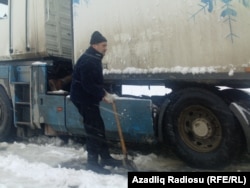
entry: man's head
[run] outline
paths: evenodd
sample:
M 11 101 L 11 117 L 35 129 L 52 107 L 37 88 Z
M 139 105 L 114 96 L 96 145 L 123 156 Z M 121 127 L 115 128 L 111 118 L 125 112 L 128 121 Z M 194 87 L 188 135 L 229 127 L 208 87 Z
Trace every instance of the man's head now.
M 107 39 L 103 36 L 102 35 L 100 32 L 96 31 L 92 34 L 90 41 L 90 45 L 96 50 L 100 53 L 104 55 L 105 55 L 105 54 L 107 50 Z

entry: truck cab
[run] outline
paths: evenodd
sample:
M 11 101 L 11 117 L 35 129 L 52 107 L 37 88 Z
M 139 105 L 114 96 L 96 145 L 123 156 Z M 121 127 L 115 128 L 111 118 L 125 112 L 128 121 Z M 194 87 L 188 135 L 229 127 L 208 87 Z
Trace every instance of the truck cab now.
M 192 167 L 210 169 L 222 167 L 231 163 L 234 158 L 243 151 L 250 152 L 250 99 L 249 94 L 241 89 L 250 87 L 249 64 L 250 57 L 249 53 L 250 29 L 249 19 L 250 14 L 248 1 L 221 1 L 216 4 L 212 1 L 191 0 L 159 1 L 146 0 L 142 2 L 130 0 L 109 0 L 109 3 L 98 0 L 94 1 L 64 0 L 38 0 L 34 1 L 24 0 L 0 0 L 0 4 L 5 13 L 0 18 L 0 140 L 6 140 L 12 134 L 25 137 L 41 134 L 52 136 L 58 136 L 63 135 L 85 137 L 85 132 L 80 115 L 70 100 L 70 77 L 76 61 L 89 45 L 89 37 L 93 31 L 101 29 L 108 39 L 109 49 L 104 61 L 104 70 L 105 88 L 111 93 L 117 95 L 116 104 L 125 140 L 129 142 L 150 143 L 162 143 L 172 149 L 180 158 Z M 136 86 L 145 85 L 163 86 L 172 90 L 167 94 L 160 93 L 156 96 L 127 96 L 122 93 L 122 86 L 128 84 Z M 106 125 L 107 139 L 115 141 L 119 141 L 113 109 L 111 105 L 102 102 L 100 106 L 102 115 Z M 236 24 L 232 24 L 235 19 L 245 20 Z M 222 85 L 228 89 L 221 89 Z M 212 27 L 216 32 L 211 32 Z M 215 6 L 223 7 L 215 9 Z

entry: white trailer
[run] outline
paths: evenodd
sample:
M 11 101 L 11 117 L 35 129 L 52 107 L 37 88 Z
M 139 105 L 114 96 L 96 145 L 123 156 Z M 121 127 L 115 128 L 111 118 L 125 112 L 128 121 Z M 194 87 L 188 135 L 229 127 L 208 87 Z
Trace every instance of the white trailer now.
M 0 20 L 0 72 L 0 102 L 3 106 L 2 113 L 3 119 L 0 123 L 0 138 L 6 138 L 10 133 L 12 120 L 20 135 L 26 135 L 28 130 L 43 130 L 46 135 L 57 135 L 64 134 L 76 136 L 84 136 L 84 131 L 79 114 L 67 97 L 71 91 L 60 93 L 51 91 L 49 77 L 55 63 L 72 69 L 79 56 L 88 48 L 91 34 L 96 30 L 100 31 L 108 40 L 108 50 L 103 60 L 104 65 L 105 86 L 107 90 L 123 97 L 122 86 L 127 84 L 136 85 L 161 85 L 172 90 L 170 94 L 160 93 L 156 96 L 145 96 L 137 97 L 132 100 L 120 100 L 118 105 L 124 116 L 122 120 L 126 141 L 152 141 L 152 137 L 157 141 L 171 147 L 181 159 L 191 166 L 198 168 L 214 168 L 226 166 L 239 154 L 250 151 L 250 96 L 240 88 L 250 88 L 250 19 L 250 0 L 135 0 L 9 0 L 0 0 L 1 3 L 8 7 L 8 12 Z M 108 138 L 114 139 L 115 128 L 113 116 L 103 111 Z M 52 81 L 60 81 L 61 77 L 53 77 Z M 8 96 L 10 103 L 3 102 Z M 229 88 L 221 90 L 221 85 Z M 13 105 L 13 110 L 7 108 Z M 102 104 L 104 108 L 110 108 Z
M 8 8 L 7 15 L 0 20 L 1 34 L 0 38 L 1 42 L 0 47 L 0 61 L 9 60 L 34 59 L 44 57 L 53 56 L 67 58 L 72 58 L 72 44 L 73 44 L 71 32 L 72 32 L 71 23 L 71 2 L 68 0 L 62 0 L 61 3 L 55 3 L 52 1 L 38 0 L 34 1 L 30 0 L 1 0 L 0 2 L 6 2 L 7 5 L 2 3 L 2 7 L 7 6 Z
M 151 0 L 137 1 L 129 0 L 125 1 L 109 0 L 103 1 L 91 0 L 89 1 L 75 1 L 74 6 L 74 56 L 76 60 L 89 44 L 89 37 L 94 30 L 99 30 L 107 37 L 109 44 L 109 49 L 104 60 L 108 67 L 107 73 L 120 72 L 129 74 L 129 68 L 132 67 L 141 70 L 142 73 L 163 73 L 184 71 L 184 73 L 202 73 L 225 72 L 231 74 L 231 71 L 236 72 L 245 72 L 245 68 L 249 67 L 250 59 L 249 47 L 250 35 L 250 22 L 248 18 L 250 17 L 249 4 L 245 5 L 239 1 L 223 1 L 177 0 L 173 1 L 169 0 Z

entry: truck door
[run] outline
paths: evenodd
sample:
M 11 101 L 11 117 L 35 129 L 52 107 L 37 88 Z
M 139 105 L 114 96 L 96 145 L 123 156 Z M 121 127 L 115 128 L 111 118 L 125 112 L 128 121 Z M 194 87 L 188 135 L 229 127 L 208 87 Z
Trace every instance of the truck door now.
M 40 96 L 40 104 L 41 114 L 43 114 L 44 122 L 46 124 L 50 125 L 55 130 L 61 132 L 67 132 L 67 130 L 65 124 L 65 97 L 67 96 L 61 95 L 43 95 L 45 96 Z
M 10 0 L 8 1 L 9 11 L 9 15 L 8 19 L 9 23 L 7 29 L 8 27 L 8 32 L 9 38 L 8 36 L 9 50 L 9 54 L 12 55 L 23 53 L 29 50 L 27 36 L 28 38 L 28 30 L 27 32 L 28 24 L 28 15 L 27 11 L 28 5 L 26 0 Z
M 80 135 L 85 135 L 85 131 L 83 125 L 83 119 L 81 115 L 79 113 L 77 109 L 72 102 L 68 96 L 66 99 L 66 125 L 68 130 L 71 134 Z
M 146 142 L 149 140 L 153 139 L 154 135 L 153 121 L 152 114 L 152 104 L 151 100 L 141 100 L 129 98 L 120 98 L 116 100 L 117 112 L 114 112 L 112 105 L 102 102 L 100 104 L 101 115 L 102 115 L 105 126 L 106 132 L 106 137 L 110 140 L 119 140 L 119 137 L 117 125 L 114 114 L 118 113 L 119 119 L 124 136 L 127 141 L 142 142 Z M 72 134 L 79 135 L 84 135 L 85 133 L 82 116 L 79 113 L 77 109 L 68 97 L 66 99 L 66 127 L 68 131 Z

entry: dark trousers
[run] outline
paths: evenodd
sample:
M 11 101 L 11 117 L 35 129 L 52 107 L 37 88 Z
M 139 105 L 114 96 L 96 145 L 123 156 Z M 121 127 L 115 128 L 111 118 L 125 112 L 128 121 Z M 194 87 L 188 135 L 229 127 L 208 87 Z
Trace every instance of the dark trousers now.
M 88 154 L 88 160 L 94 160 L 94 162 L 98 160 L 98 155 L 100 155 L 102 159 L 108 158 L 110 157 L 109 150 L 105 134 L 105 126 L 100 112 L 99 105 L 95 104 L 87 104 L 89 105 L 81 104 L 76 104 L 76 108 L 77 107 L 80 114 L 82 114 L 84 127 L 87 135 L 86 142 L 86 147 Z

